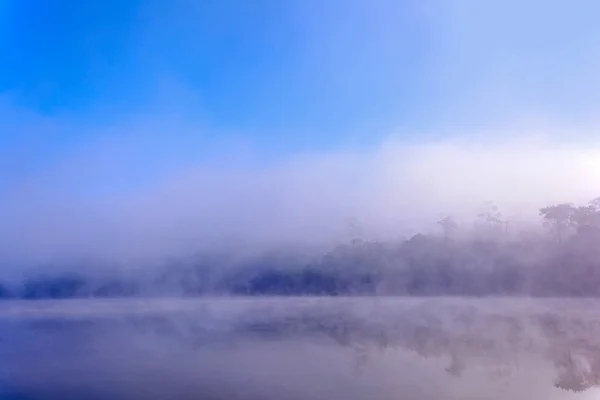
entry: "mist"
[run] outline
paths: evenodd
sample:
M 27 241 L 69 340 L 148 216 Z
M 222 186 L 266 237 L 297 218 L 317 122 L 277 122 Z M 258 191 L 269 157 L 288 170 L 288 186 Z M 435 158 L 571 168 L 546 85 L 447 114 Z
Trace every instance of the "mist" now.
M 600 392 L 600 326 L 597 315 L 600 296 L 600 101 L 598 2 L 435 0 L 321 2 L 308 0 L 252 2 L 28 2 L 7 0 L 0 9 L 0 400 L 205 398 L 210 399 L 532 399 L 590 399 Z
M 524 6 L 515 0 L 480 4 L 472 1 L 382 2 L 349 1 L 344 12 L 332 5 L 290 1 L 276 9 L 215 6 L 196 6 L 186 2 L 113 10 L 137 16 L 114 28 L 119 40 L 95 31 L 56 36 L 46 48 L 17 29 L 15 58 L 6 66 L 9 77 L 45 62 L 48 66 L 0 90 L 0 168 L 7 173 L 0 174 L 0 257 L 9 270 L 27 264 L 76 258 L 105 259 L 124 264 L 142 264 L 228 243 L 259 249 L 288 245 L 328 245 L 347 239 L 349 221 L 359 221 L 363 235 L 372 238 L 394 238 L 437 229 L 436 222 L 448 214 L 460 221 L 471 221 L 484 202 L 491 201 L 510 219 L 538 223 L 538 208 L 560 202 L 584 203 L 598 195 L 600 146 L 596 137 L 598 27 L 592 17 L 598 5 L 584 0 L 585 7 L 533 1 Z M 80 52 L 86 33 L 99 40 L 94 57 L 117 60 L 118 72 L 86 53 L 72 75 L 63 67 L 65 48 Z M 78 31 L 77 19 L 90 17 L 83 9 L 64 24 L 49 23 Z M 70 82 L 97 95 L 86 100 L 68 90 Z M 54 54 L 39 61 L 27 59 L 26 54 Z M 205 52 L 224 48 L 212 57 L 207 65 Z
M 171 300 L 49 302 L 2 305 L 0 315 L 3 340 L 0 344 L 0 397 L 8 399 L 75 399 L 88 396 L 93 399 L 158 399 L 163 397 L 225 399 L 325 399 L 342 397 L 352 399 L 395 399 L 401 396 L 428 399 L 516 398 L 591 399 L 598 394 L 598 364 L 595 349 L 598 344 L 598 331 L 593 300 L 563 301 L 531 301 L 500 299 L 478 302 L 462 299 L 400 299 L 394 298 L 314 299 L 312 298 Z M 580 328 L 563 334 L 573 324 Z
M 472 220 L 485 201 L 493 201 L 506 215 L 524 222 L 538 222 L 538 209 L 548 204 L 587 201 L 597 196 L 600 183 L 600 147 L 568 144 L 556 138 L 510 134 L 504 139 L 444 140 L 409 144 L 393 136 L 367 150 L 344 149 L 292 156 L 259 165 L 190 165 L 148 180 L 147 184 L 127 192 L 87 196 L 77 195 L 73 189 L 81 182 L 103 185 L 90 171 L 90 162 L 109 164 L 116 149 L 104 147 L 91 161 L 77 156 L 61 170 L 69 171 L 72 176 L 61 176 L 61 172 L 31 178 L 25 187 L 11 191 L 2 200 L 5 215 L 0 230 L 3 257 L 12 259 L 47 261 L 55 257 L 155 258 L 184 254 L 230 240 L 255 246 L 273 246 L 287 244 L 327 244 L 348 238 L 349 221 L 358 220 L 366 236 L 384 238 L 406 236 L 423 230 L 431 231 L 442 215 L 450 215 L 464 222 Z M 128 172 L 129 160 L 122 160 L 119 165 L 111 164 L 105 181 Z M 62 188 L 51 190 L 54 182 L 62 182 Z

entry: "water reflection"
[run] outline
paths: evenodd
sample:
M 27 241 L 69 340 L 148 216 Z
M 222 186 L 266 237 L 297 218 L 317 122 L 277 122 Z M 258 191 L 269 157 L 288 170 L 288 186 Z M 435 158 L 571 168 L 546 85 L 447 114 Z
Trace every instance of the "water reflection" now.
M 373 399 L 420 398 L 452 399 L 467 398 L 597 398 L 600 384 L 600 316 L 593 311 L 600 303 L 592 300 L 501 300 L 431 299 L 427 300 L 372 298 L 348 299 L 244 299 L 149 301 L 78 301 L 38 303 L 3 303 L 0 307 L 0 397 L 19 395 L 26 399 L 57 398 L 164 398 L 309 399 L 324 398 Z

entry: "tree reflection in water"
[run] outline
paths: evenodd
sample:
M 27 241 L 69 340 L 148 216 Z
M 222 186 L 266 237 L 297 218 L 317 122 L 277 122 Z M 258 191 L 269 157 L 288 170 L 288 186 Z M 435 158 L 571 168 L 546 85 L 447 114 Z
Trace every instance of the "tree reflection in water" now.
M 73 320 L 69 329 L 83 331 L 90 329 L 117 335 L 121 332 L 130 335 L 132 329 L 144 335 L 150 334 L 194 348 L 217 344 L 222 341 L 227 347 L 240 338 L 278 340 L 316 341 L 321 344 L 339 346 L 348 351 L 353 358 L 356 373 L 361 374 L 373 358 L 396 349 L 415 354 L 420 357 L 446 360 L 442 368 L 453 378 L 459 379 L 472 369 L 488 373 L 490 378 L 507 380 L 519 371 L 519 367 L 533 358 L 553 367 L 555 388 L 571 392 L 581 392 L 600 385 L 600 319 L 594 312 L 600 302 L 593 300 L 479 300 L 437 299 L 421 300 L 381 298 L 377 299 L 273 299 L 254 300 L 228 308 L 218 302 L 207 302 L 199 306 L 190 305 L 179 313 L 172 310 L 162 314 L 145 302 L 148 312 L 133 311 L 130 315 L 121 315 L 114 319 L 106 318 L 107 324 L 99 327 L 86 321 L 86 317 L 77 322 Z M 54 329 L 40 320 L 30 320 L 24 328 L 29 331 Z M 85 310 L 94 308 L 86 304 Z
M 471 363 L 484 364 L 489 368 L 491 378 L 506 378 L 519 369 L 519 361 L 523 356 L 540 355 L 555 368 L 554 386 L 565 391 L 580 392 L 600 385 L 600 320 L 592 313 L 573 312 L 570 308 L 554 309 L 552 300 L 546 304 L 550 311 L 544 308 L 501 313 L 490 309 L 472 307 L 467 301 L 459 307 L 432 300 L 377 318 L 377 311 L 368 317 L 361 317 L 351 312 L 332 315 L 307 312 L 301 318 L 289 317 L 267 323 L 280 336 L 288 337 L 292 335 L 323 335 L 353 352 L 358 372 L 362 369 L 376 353 L 394 349 L 407 350 L 425 358 L 446 358 L 450 361 L 445 369 L 448 374 L 460 378 Z

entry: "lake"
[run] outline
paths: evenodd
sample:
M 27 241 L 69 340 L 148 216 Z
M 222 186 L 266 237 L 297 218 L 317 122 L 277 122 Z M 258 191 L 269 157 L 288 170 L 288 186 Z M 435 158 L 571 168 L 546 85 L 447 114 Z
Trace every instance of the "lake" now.
M 372 399 L 600 399 L 600 322 L 599 300 L 528 299 L 394 298 L 354 298 L 252 298 L 6 301 L 0 303 L 0 399 L 239 399 Z

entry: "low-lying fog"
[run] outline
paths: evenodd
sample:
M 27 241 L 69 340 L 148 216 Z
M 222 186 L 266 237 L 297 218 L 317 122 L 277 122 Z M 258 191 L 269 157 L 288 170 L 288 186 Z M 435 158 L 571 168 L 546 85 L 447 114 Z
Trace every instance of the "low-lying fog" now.
M 463 227 L 471 225 L 485 202 L 492 201 L 514 227 L 530 224 L 539 225 L 538 208 L 564 202 L 582 204 L 600 195 L 600 148 L 593 143 L 569 144 L 551 136 L 537 138 L 525 130 L 514 134 L 509 129 L 507 139 L 474 137 L 470 139 L 410 142 L 390 138 L 368 149 L 352 149 L 288 156 L 276 161 L 184 166 L 169 174 L 154 176 L 150 182 L 127 190 L 83 195 L 82 191 L 113 182 L 119 174 L 115 162 L 127 176 L 131 162 L 111 159 L 112 152 L 122 152 L 121 146 L 127 147 L 125 140 L 94 148 L 93 156 L 77 154 L 39 176 L 35 175 L 5 190 L 0 202 L 0 257 L 7 270 L 25 264 L 45 263 L 69 259 L 102 260 L 123 265 L 142 264 L 218 246 L 252 250 L 282 246 L 326 245 L 348 239 L 351 221 L 357 221 L 366 238 L 395 238 L 438 229 L 435 223 L 445 216 L 453 216 Z M 96 171 L 110 164 L 112 168 L 99 177 Z
M 241 399 L 533 399 L 595 399 L 600 393 L 600 320 L 595 310 L 599 304 L 596 300 L 459 299 L 321 298 L 222 299 L 195 300 L 87 300 L 27 302 L 5 302 L 0 305 L 0 398 L 5 399 Z
M 524 296 L 594 296 L 598 294 L 597 238 L 600 233 L 598 204 L 586 202 L 597 198 L 600 176 L 598 149 L 566 147 L 545 140 L 483 145 L 438 144 L 405 146 L 390 142 L 371 153 L 314 156 L 262 169 L 224 171 L 194 170 L 147 191 L 114 197 L 111 202 L 70 197 L 15 190 L 4 199 L 4 220 L 0 228 L 3 276 L 13 284 L 20 271 L 34 271 L 42 276 L 0 288 L 0 357 L 0 399 L 299 399 L 592 399 L 600 395 L 600 318 L 595 314 L 598 300 L 533 298 Z M 331 294 L 406 295 L 510 295 L 514 298 L 408 297 L 257 297 L 145 299 L 143 287 L 134 299 L 86 299 L 115 284 L 117 298 L 127 293 L 127 282 L 74 280 L 43 281 L 56 272 L 89 273 L 87 266 L 143 269 L 169 259 L 218 248 L 244 254 L 270 249 L 293 252 L 307 245 L 324 245 L 323 257 L 284 268 L 275 257 L 227 276 L 223 265 L 211 258 L 209 270 L 195 260 L 156 281 L 186 288 L 185 295 L 215 295 L 204 273 L 216 273 L 220 294 Z M 539 216 L 539 208 L 568 202 L 575 204 Z M 23 301 L 17 298 L 63 297 L 80 299 Z

